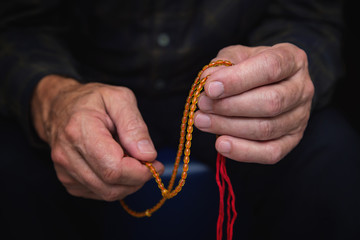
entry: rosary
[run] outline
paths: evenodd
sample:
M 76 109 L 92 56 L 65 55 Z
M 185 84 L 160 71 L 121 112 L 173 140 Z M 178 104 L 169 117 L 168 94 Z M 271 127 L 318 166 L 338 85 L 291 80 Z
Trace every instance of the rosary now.
M 125 211 L 135 217 L 149 217 L 163 205 L 167 199 L 175 197 L 181 190 L 185 183 L 189 166 L 190 156 L 190 151 L 194 120 L 194 113 L 196 109 L 199 96 L 210 74 L 200 79 L 200 78 L 204 71 L 211 67 L 222 66 L 229 66 L 233 65 L 230 61 L 219 60 L 204 66 L 197 76 L 192 86 L 186 101 L 185 108 L 183 114 L 180 131 L 180 136 L 178 148 L 173 170 L 167 189 L 164 185 L 159 175 L 151 163 L 147 162 L 143 162 L 150 170 L 161 192 L 162 196 L 161 200 L 154 206 L 142 212 L 133 211 L 122 199 L 120 202 Z M 227 239 L 231 240 L 233 233 L 233 227 L 237 214 L 235 207 L 235 198 L 232 186 L 226 170 L 225 161 L 225 157 L 218 153 L 216 163 L 216 181 L 219 188 L 220 201 L 219 204 L 219 214 L 217 222 L 217 240 L 222 240 L 224 217 L 225 213 L 224 206 L 224 201 L 226 186 L 228 187 L 227 208 Z M 183 170 L 178 184 L 174 189 L 174 185 L 181 158 L 183 155 Z

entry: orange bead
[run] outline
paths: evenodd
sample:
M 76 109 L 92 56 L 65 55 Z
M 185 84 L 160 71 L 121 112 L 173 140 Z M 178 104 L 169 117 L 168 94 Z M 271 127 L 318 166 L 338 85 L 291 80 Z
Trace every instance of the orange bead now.
M 189 141 L 193 140 L 192 139 L 192 135 L 193 134 L 189 133 L 186 135 L 186 139 Z
M 190 105 L 190 111 L 194 111 L 196 107 L 197 101 L 198 103 L 198 98 L 196 97 L 195 96 L 192 100 L 192 105 L 195 105 L 195 107 L 193 110 Z
M 192 118 L 188 120 L 188 125 L 193 125 L 194 123 L 194 119 Z
M 187 127 L 187 131 L 188 133 L 192 133 L 193 131 L 193 126 L 191 125 Z
M 195 91 L 194 96 L 197 97 L 200 95 L 201 87 L 197 87 L 199 88 Z
M 182 119 L 182 124 L 185 124 L 186 125 L 187 120 L 187 116 L 184 116 Z
M 199 86 L 201 85 L 202 86 L 203 86 L 208 78 L 208 76 L 206 77 L 202 79 L 201 79 Z
M 179 182 L 179 184 L 182 188 L 183 187 L 185 183 L 185 179 L 181 179 Z
M 195 112 L 191 111 L 188 116 L 189 118 L 193 118 L 194 117 L 194 113 Z
M 190 160 L 189 156 L 185 156 L 183 160 L 184 164 L 188 164 Z
M 190 154 L 190 149 L 186 148 L 184 151 L 184 155 L 187 156 L 191 155 Z

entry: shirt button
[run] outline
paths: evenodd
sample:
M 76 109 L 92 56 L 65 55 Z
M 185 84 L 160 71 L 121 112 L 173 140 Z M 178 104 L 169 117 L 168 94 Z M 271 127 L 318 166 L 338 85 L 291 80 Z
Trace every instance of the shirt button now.
M 160 33 L 162 34 L 159 34 L 157 38 L 157 42 L 159 46 L 164 47 L 168 46 L 170 43 L 170 39 L 169 35 L 165 33 Z
M 162 79 L 157 79 L 155 82 L 154 87 L 156 90 L 160 90 L 164 89 L 166 84 L 164 80 Z

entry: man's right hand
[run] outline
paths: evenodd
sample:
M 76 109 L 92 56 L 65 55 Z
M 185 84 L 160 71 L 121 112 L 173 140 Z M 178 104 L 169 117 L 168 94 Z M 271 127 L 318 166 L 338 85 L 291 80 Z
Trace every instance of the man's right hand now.
M 149 169 L 139 161 L 151 161 L 160 174 L 164 168 L 162 164 L 155 160 L 157 154 L 150 137 L 146 126 L 137 107 L 136 99 L 132 91 L 123 87 L 118 87 L 97 83 L 82 84 L 72 79 L 54 75 L 50 75 L 43 78 L 36 87 L 32 100 L 32 115 L 35 128 L 40 137 L 50 145 L 52 158 L 57 176 L 69 193 L 75 196 L 109 201 L 120 200 L 141 188 L 152 176 Z

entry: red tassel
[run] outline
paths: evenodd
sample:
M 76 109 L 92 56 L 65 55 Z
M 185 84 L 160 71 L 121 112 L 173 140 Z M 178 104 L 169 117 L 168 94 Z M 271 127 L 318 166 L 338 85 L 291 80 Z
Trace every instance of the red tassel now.
M 232 240 L 233 234 L 233 228 L 237 214 L 235 206 L 235 197 L 234 193 L 229 176 L 228 176 L 225 163 L 227 158 L 218 153 L 217 157 L 216 166 L 216 181 L 219 188 L 220 201 L 219 202 L 219 214 L 217 224 L 217 240 L 222 240 L 223 235 L 223 231 L 224 215 L 225 215 L 224 208 L 224 201 L 226 186 L 228 187 L 227 206 L 227 213 L 226 211 L 227 217 L 227 240 Z

